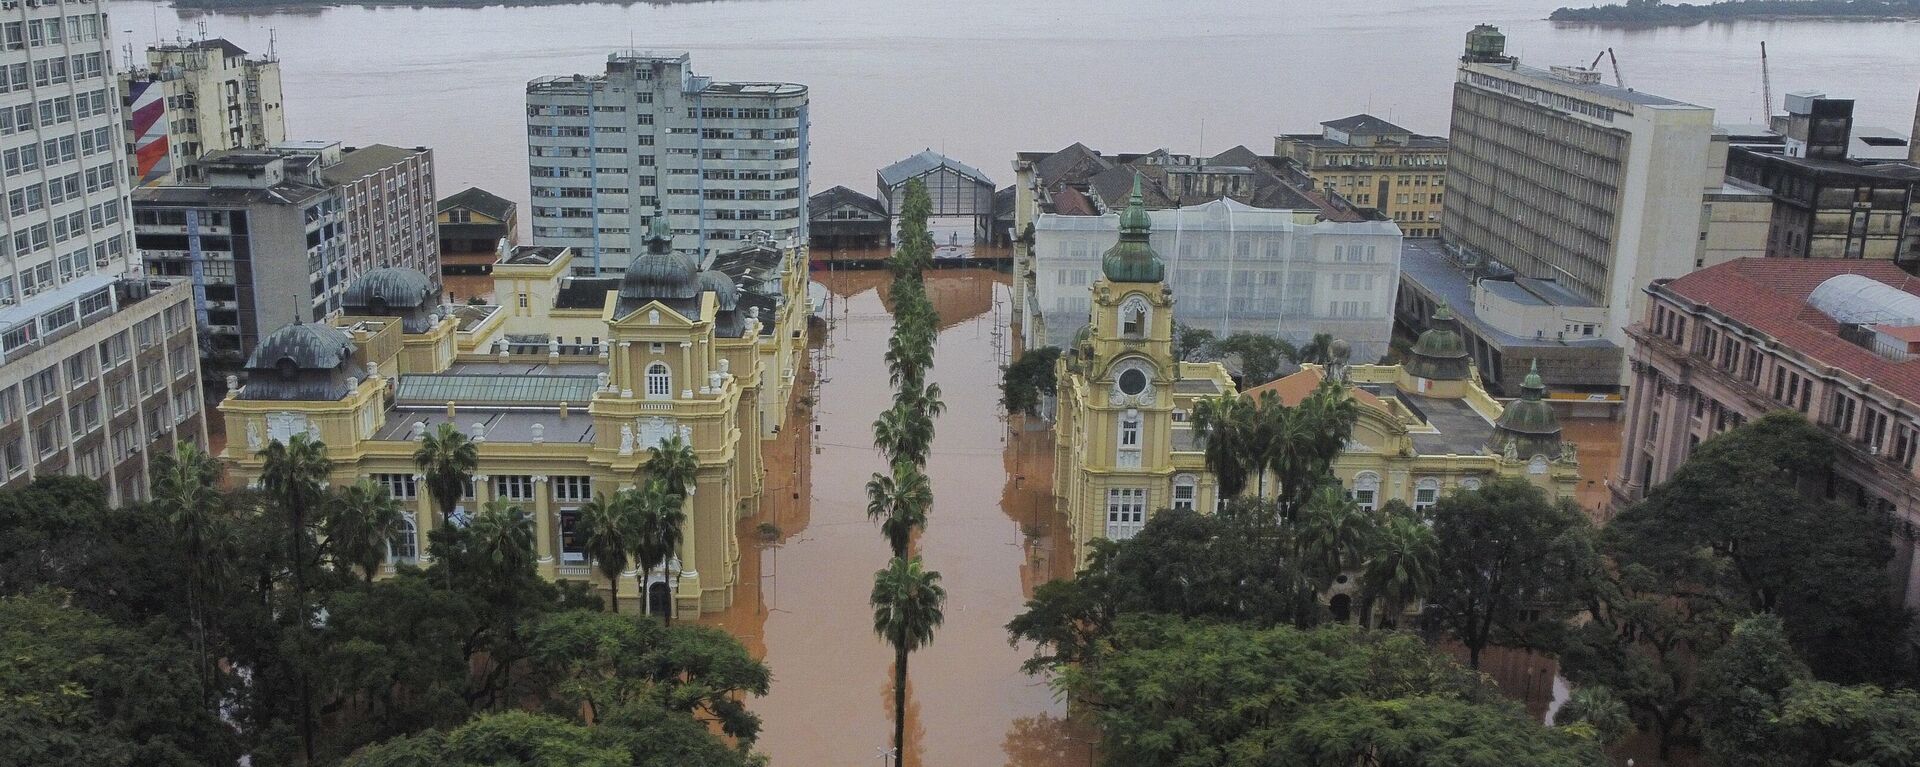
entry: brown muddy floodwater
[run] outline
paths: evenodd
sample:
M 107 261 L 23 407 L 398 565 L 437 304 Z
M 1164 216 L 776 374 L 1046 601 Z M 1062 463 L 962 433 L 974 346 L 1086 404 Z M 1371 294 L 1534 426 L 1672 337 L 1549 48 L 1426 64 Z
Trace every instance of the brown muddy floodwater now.
M 891 400 L 882 354 L 891 331 L 886 272 L 837 272 L 815 276 L 829 287 L 830 328 L 814 327 L 813 382 L 796 391 L 795 413 L 781 438 L 769 444 L 767 488 L 759 515 L 742 523 L 742 584 L 732 610 L 709 621 L 734 632 L 773 669 L 772 692 L 749 704 L 765 721 L 757 748 L 779 767 L 878 766 L 891 738 L 891 651 L 872 631 L 868 597 L 874 572 L 889 558 L 885 541 L 865 513 L 864 483 L 884 463 L 871 444 L 870 424 Z M 928 286 L 943 319 L 933 375 L 949 408 L 939 420 L 928 468 L 936 500 L 918 550 L 948 590 L 944 625 L 910 663 L 907 764 L 912 767 L 1034 767 L 1088 764 L 1088 733 L 1064 722 L 1065 708 L 1041 679 L 1020 673 L 1030 648 L 1009 646 L 1004 627 L 1039 583 L 1071 573 L 1071 563 L 1053 558 L 1051 534 L 1066 527 L 1052 512 L 1048 433 L 1025 430 L 1015 439 L 998 407 L 999 366 L 1006 358 L 1009 291 L 1006 276 L 983 270 L 929 271 Z M 763 523 L 779 528 L 763 536 Z

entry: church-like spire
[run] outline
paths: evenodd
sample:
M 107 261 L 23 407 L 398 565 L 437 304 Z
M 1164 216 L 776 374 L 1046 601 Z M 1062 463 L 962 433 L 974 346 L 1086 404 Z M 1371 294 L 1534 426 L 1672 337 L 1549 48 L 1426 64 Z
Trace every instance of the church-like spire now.
M 1115 282 L 1161 282 L 1164 277 L 1164 266 L 1150 244 L 1151 221 L 1145 208 L 1140 175 L 1136 172 L 1128 205 L 1119 217 L 1120 241 L 1103 255 L 1103 272 L 1106 279 Z

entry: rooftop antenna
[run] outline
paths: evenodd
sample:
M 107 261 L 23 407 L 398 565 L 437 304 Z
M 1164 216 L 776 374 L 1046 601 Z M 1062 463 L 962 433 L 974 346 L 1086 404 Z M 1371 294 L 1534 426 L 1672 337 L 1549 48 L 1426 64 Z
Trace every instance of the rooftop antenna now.
M 1204 148 L 1205 132 L 1205 118 L 1201 117 L 1199 127 L 1199 139 L 1195 154 L 1196 158 L 1205 156 Z
M 277 29 L 270 27 L 269 32 L 269 44 L 268 61 L 277 61 Z
M 207 30 L 206 23 L 204 20 L 197 22 L 197 32 L 199 40 L 204 41 L 207 35 Z

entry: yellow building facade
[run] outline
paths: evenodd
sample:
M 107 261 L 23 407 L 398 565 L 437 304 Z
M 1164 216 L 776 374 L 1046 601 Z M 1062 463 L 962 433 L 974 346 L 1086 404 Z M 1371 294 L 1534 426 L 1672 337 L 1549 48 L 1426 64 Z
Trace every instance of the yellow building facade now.
M 1092 287 L 1090 321 L 1057 365 L 1055 488 L 1057 502 L 1069 520 L 1076 560 L 1084 564 L 1092 539 L 1126 539 L 1137 533 L 1156 510 L 1171 508 L 1215 509 L 1222 500 L 1189 418 L 1200 398 L 1237 394 L 1233 381 L 1219 363 L 1175 362 L 1171 340 L 1175 303 L 1157 256 L 1146 243 L 1146 215 L 1137 202 L 1122 215 L 1122 241 L 1104 256 L 1101 276 Z M 1296 405 L 1330 376 L 1342 381 L 1360 406 L 1360 417 L 1331 470 L 1357 504 L 1372 510 L 1396 499 L 1416 508 L 1430 507 L 1447 492 L 1476 488 L 1495 476 L 1522 476 L 1557 498 L 1572 498 L 1578 485 L 1577 455 L 1565 444 L 1537 374 L 1529 376 L 1520 399 L 1502 404 L 1477 383 L 1463 344 L 1447 313 L 1419 339 L 1406 365 L 1306 365 L 1296 373 L 1239 394 Z
M 535 518 L 537 567 L 543 576 L 605 585 L 574 533 L 578 507 L 592 497 L 642 485 L 650 447 L 674 435 L 690 443 L 699 462 L 678 557 L 653 572 L 621 575 L 620 598 L 653 611 L 712 612 L 731 604 L 741 555 L 734 524 L 752 512 L 763 488 L 761 444 L 785 418 L 795 365 L 804 361 L 807 318 L 805 250 L 796 244 L 774 249 L 732 273 L 698 267 L 661 237 L 618 278 L 567 278 L 570 251 L 551 252 L 540 263 L 519 248 L 495 267 L 497 306 L 441 306 L 424 276 L 399 270 L 376 271 L 349 288 L 347 314 L 331 323 L 288 326 L 264 340 L 247 363 L 248 378 L 220 406 L 230 437 L 224 456 L 238 480 L 256 481 L 262 468 L 257 453 L 272 441 L 307 432 L 326 442 L 336 486 L 371 478 L 407 504 L 410 535 L 393 551 L 392 564 L 428 562 L 427 533 L 442 521 L 411 458 L 423 435 L 445 423 L 469 434 L 479 450 L 479 467 L 459 513 L 471 513 L 493 498 L 517 503 Z
M 1311 177 L 1317 188 L 1329 187 L 1356 205 L 1375 208 L 1388 215 L 1408 237 L 1439 237 L 1448 149 L 1447 138 L 1417 134 L 1371 115 L 1362 114 L 1322 123 L 1321 134 L 1286 134 L 1275 137 L 1275 154 L 1292 160 Z

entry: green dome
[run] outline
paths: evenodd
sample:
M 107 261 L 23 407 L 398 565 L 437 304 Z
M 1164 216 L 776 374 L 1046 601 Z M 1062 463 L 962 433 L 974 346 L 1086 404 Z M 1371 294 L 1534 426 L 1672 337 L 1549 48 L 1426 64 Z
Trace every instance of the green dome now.
M 1495 424 L 1495 430 L 1488 443 L 1488 449 L 1497 454 L 1505 453 L 1510 442 L 1517 457 L 1529 458 L 1535 455 L 1558 456 L 1561 451 L 1561 428 L 1551 407 L 1545 400 L 1545 387 L 1538 372 L 1536 359 L 1522 382 L 1520 398 L 1508 404 Z
M 1441 302 L 1431 319 L 1430 327 L 1420 335 L 1412 349 L 1407 365 L 1408 371 L 1415 376 L 1432 380 L 1463 380 L 1469 377 L 1470 361 L 1464 340 L 1458 331 L 1455 318 L 1449 306 Z
M 1149 242 L 1151 222 L 1144 205 L 1140 176 L 1136 173 L 1128 207 L 1121 213 L 1119 242 L 1103 255 L 1103 272 L 1106 279 L 1113 282 L 1151 283 L 1163 281 L 1164 266 Z

